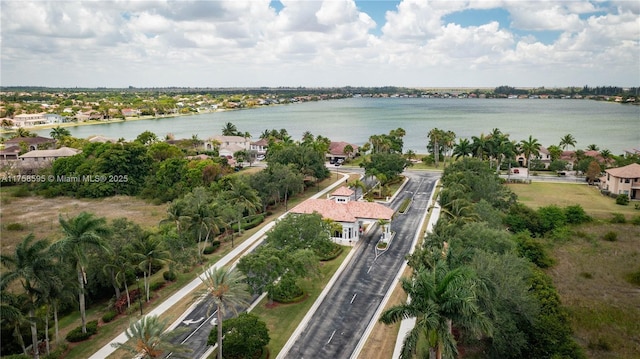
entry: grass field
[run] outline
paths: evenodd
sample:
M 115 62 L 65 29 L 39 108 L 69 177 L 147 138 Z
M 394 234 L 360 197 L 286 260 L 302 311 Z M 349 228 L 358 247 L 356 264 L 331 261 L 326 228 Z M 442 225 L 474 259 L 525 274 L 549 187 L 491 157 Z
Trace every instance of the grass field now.
M 563 207 L 576 204 L 581 205 L 586 212 L 594 218 L 603 219 L 610 219 L 613 213 L 622 213 L 628 220 L 635 216 L 640 216 L 640 210 L 634 209 L 634 202 L 627 206 L 617 205 L 614 198 L 602 195 L 597 188 L 583 184 L 540 182 L 533 182 L 530 184 L 509 184 L 508 186 L 513 192 L 517 194 L 520 202 L 532 208 L 536 209 L 540 207 L 551 205 L 556 205 Z
M 596 220 L 591 223 L 571 228 L 571 234 L 567 240 L 557 243 L 548 243 L 555 265 L 546 271 L 551 276 L 564 304 L 568 311 L 577 342 L 584 348 L 589 358 L 640 358 L 640 286 L 629 283 L 625 278 L 632 272 L 640 272 L 640 226 L 631 224 L 612 224 L 608 222 L 613 213 L 622 213 L 628 219 L 640 215 L 640 211 L 634 209 L 633 203 L 627 206 L 616 205 L 614 199 L 600 194 L 598 190 L 587 185 L 534 182 L 530 185 L 508 185 L 518 195 L 521 202 L 533 208 L 551 205 L 565 206 L 579 204 Z M 604 235 L 610 232 L 616 233 L 617 241 L 604 241 Z

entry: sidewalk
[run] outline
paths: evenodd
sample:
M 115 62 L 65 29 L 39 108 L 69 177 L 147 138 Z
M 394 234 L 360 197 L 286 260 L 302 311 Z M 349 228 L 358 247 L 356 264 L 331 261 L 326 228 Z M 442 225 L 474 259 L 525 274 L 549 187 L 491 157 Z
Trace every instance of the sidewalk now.
M 225 266 L 232 262 L 236 257 L 244 252 L 250 247 L 257 244 L 274 225 L 277 220 L 274 220 L 266 225 L 253 235 L 235 248 L 213 265 L 206 269 L 209 270 Z M 197 277 L 147 314 L 144 315 L 161 315 L 166 311 L 193 291 L 202 284 L 200 277 Z M 89 359 L 104 359 L 117 349 L 111 345 L 115 343 L 125 343 L 127 340 L 125 333 L 123 332 L 107 344 L 94 353 Z M 337 181 L 332 184 L 318 193 L 310 198 L 318 198 L 336 187 L 344 184 L 344 181 Z M 343 180 L 349 178 L 349 174 L 343 174 Z M 287 212 L 277 218 L 282 219 L 289 213 Z

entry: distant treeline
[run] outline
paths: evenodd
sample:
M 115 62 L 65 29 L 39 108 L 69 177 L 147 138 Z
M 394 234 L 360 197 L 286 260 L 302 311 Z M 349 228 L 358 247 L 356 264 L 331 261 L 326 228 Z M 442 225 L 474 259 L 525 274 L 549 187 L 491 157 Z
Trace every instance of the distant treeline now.
M 548 88 L 543 87 L 535 88 L 520 88 L 503 85 L 494 89 L 486 88 L 468 89 L 467 91 L 459 89 L 453 91 L 449 88 L 412 88 L 391 86 L 371 87 L 354 87 L 350 86 L 340 87 L 233 87 L 226 88 L 208 87 L 165 87 L 139 88 L 131 86 L 124 88 L 108 88 L 104 87 L 92 88 L 60 88 L 29 86 L 3 87 L 2 91 L 6 92 L 49 93 L 58 93 L 62 92 L 75 93 L 79 92 L 92 93 L 109 93 L 116 92 L 121 94 L 128 93 L 135 94 L 160 95 L 184 94 L 203 95 L 207 94 L 214 95 L 238 95 L 236 94 L 286 96 L 290 97 L 329 94 L 348 96 L 355 94 L 418 94 L 438 92 L 463 92 L 481 94 L 498 94 L 533 95 L 537 94 L 560 95 L 577 95 L 636 96 L 640 95 L 640 87 L 623 88 L 616 86 L 576 87 Z
M 615 86 L 604 86 L 590 87 L 585 85 L 584 87 L 580 88 L 576 87 L 558 88 L 547 88 L 543 87 L 530 89 L 510 87 L 511 86 L 500 86 L 494 89 L 494 94 L 515 95 L 538 95 L 542 94 L 553 95 L 576 95 L 576 94 L 585 96 L 589 95 L 600 96 L 637 96 L 640 92 L 640 87 L 623 88 Z

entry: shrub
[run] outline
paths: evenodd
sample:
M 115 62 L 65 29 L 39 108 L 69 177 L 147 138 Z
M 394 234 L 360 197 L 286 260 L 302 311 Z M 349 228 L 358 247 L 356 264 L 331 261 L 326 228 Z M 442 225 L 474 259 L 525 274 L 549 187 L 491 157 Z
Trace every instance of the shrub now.
M 13 196 L 16 197 L 29 197 L 31 194 L 28 187 L 25 185 L 21 185 L 16 188 L 17 189 L 13 192 Z
M 264 215 L 260 214 L 261 215 L 257 215 L 253 218 L 247 222 L 242 222 L 242 230 L 247 230 L 255 227 L 264 221 Z M 238 231 L 238 223 L 236 222 L 237 223 L 233 223 L 231 227 L 233 231 Z
M 613 213 L 610 222 L 616 224 L 622 224 L 626 223 L 626 219 L 624 215 L 619 213 Z
M 207 255 L 213 253 L 220 245 L 221 244 L 220 241 L 212 241 L 211 245 L 206 246 L 203 251 L 204 254 Z
M 607 351 L 611 351 L 611 346 L 606 340 L 602 338 L 598 338 L 597 341 L 594 342 L 590 340 L 587 346 L 588 348 L 592 350 Z
M 259 355 L 270 340 L 266 323 L 260 319 L 257 315 L 249 313 L 242 313 L 236 318 L 225 320 L 222 325 L 223 336 L 224 357 L 233 359 L 238 358 L 261 358 Z M 207 344 L 212 345 L 216 344 L 217 340 L 217 328 L 215 327 L 211 331 L 208 338 Z
M 82 334 L 82 327 L 80 326 L 75 328 L 68 333 L 65 339 L 70 342 L 78 342 L 83 341 L 89 338 L 93 335 L 97 333 L 97 328 L 98 320 L 87 322 L 86 327 L 87 332 Z
M 619 194 L 616 198 L 616 204 L 621 205 L 628 205 L 629 203 L 629 197 L 625 194 Z
M 398 210 L 399 213 L 405 213 L 408 207 L 411 202 L 411 198 L 405 198 L 400 206 Z
M 540 223 L 540 232 L 545 233 L 565 225 L 567 221 L 564 211 L 559 207 L 554 205 L 542 207 L 537 210 L 538 216 Z
M 21 231 L 25 229 L 25 227 L 23 224 L 19 223 L 9 223 L 8 225 L 7 223 L 6 229 L 10 231 Z
M 158 289 L 162 288 L 165 284 L 165 282 L 161 281 L 157 282 L 155 282 L 150 284 L 149 286 L 149 290 L 152 291 L 158 290 Z
M 603 237 L 604 240 L 612 242 L 617 241 L 617 233 L 612 231 L 608 231 Z
M 550 267 L 553 263 L 552 258 L 548 254 L 546 250 L 541 242 L 528 236 L 522 235 L 518 239 L 518 252 L 520 256 L 528 259 L 534 264 L 540 268 L 546 268 Z
M 638 286 L 640 286 L 640 270 L 633 272 L 626 275 L 625 278 L 629 283 Z
M 290 303 L 295 301 L 299 298 L 304 294 L 303 290 L 298 286 L 294 277 L 285 275 L 282 278 L 279 283 L 272 286 L 269 291 L 273 300 L 282 303 Z
M 579 224 L 591 221 L 593 219 L 587 215 L 583 208 L 579 205 L 569 206 L 565 207 L 564 211 L 566 218 L 567 223 L 572 224 Z
M 104 323 L 108 323 L 112 321 L 118 314 L 115 310 L 111 310 L 107 312 L 102 316 L 102 320 Z
M 175 281 L 177 278 L 177 274 L 173 271 L 169 271 L 171 270 L 163 272 L 163 277 L 165 280 L 166 281 Z
M 635 216 L 631 219 L 630 223 L 634 224 L 635 225 L 640 225 L 640 216 Z

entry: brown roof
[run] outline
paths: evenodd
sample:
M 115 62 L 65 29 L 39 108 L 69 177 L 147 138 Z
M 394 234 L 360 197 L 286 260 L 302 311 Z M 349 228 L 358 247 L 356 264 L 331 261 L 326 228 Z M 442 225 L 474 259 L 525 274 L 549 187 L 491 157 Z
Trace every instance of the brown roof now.
M 607 169 L 606 172 L 615 177 L 622 178 L 640 178 L 640 164 L 634 163 L 629 165 L 617 168 Z
M 358 146 L 345 142 L 331 142 L 329 148 L 329 153 L 333 155 L 344 155 L 344 149 L 347 145 L 351 145 L 354 151 L 355 152 L 358 148 Z
M 18 157 L 23 158 L 41 158 L 39 157 L 48 158 L 71 157 L 83 151 L 73 148 L 65 147 L 60 147 L 62 148 L 51 150 L 36 150 L 30 151 Z
M 6 145 L 13 144 L 19 144 L 22 142 L 24 142 L 30 145 L 48 143 L 54 143 L 55 141 L 54 139 L 38 136 L 34 137 L 18 137 L 7 140 L 5 142 Z
M 253 142 L 251 142 L 251 145 L 260 146 L 268 146 L 270 140 L 263 138 L 257 141 Z
M 343 186 L 333 192 L 332 195 L 335 196 L 350 196 L 354 194 L 354 191 L 346 187 Z
M 291 212 L 296 213 L 311 214 L 315 212 L 326 218 L 341 222 L 355 222 L 358 218 L 369 219 L 381 219 L 390 220 L 394 213 L 393 210 L 378 203 L 350 201 L 346 203 L 339 203 L 329 199 L 309 199 L 293 208 Z

